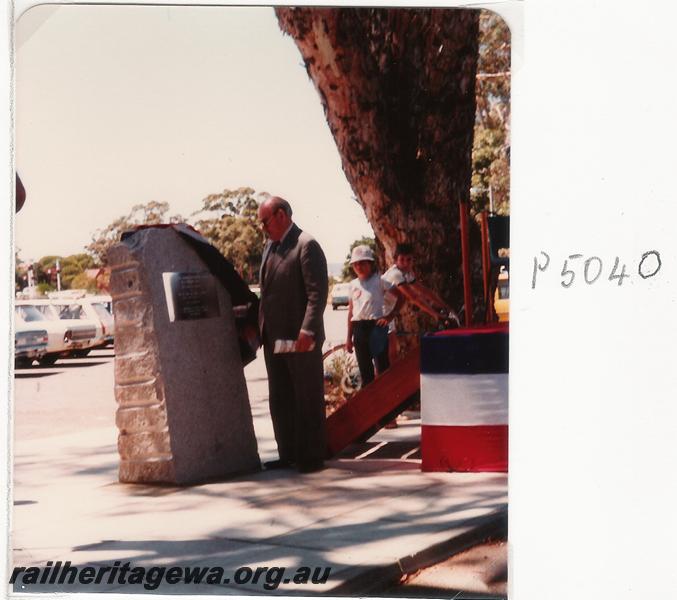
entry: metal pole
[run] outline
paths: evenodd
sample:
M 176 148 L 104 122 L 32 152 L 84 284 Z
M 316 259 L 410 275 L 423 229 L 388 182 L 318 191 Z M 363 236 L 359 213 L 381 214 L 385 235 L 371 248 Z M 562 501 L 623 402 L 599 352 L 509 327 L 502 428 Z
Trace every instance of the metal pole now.
M 459 203 L 460 217 L 461 251 L 462 249 L 462 268 L 463 276 L 465 327 L 472 327 L 472 301 L 469 260 L 469 245 L 467 220 L 468 214 L 468 204 L 463 201 Z
M 58 257 L 56 260 L 57 284 L 57 291 L 61 291 L 60 267 L 60 263 Z
M 487 212 L 485 209 L 481 214 L 481 236 L 482 258 L 483 282 L 483 290 L 485 301 L 486 310 L 485 313 L 485 323 L 490 321 L 490 310 L 491 300 L 489 290 L 490 267 L 489 250 L 488 219 Z

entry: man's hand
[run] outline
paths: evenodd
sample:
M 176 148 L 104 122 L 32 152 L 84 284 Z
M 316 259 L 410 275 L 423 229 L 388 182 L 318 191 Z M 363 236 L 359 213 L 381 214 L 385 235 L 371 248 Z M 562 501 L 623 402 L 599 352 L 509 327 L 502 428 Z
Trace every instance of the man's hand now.
M 315 344 L 314 337 L 305 333 L 301 331 L 297 339 L 296 344 L 296 352 L 306 352 L 312 350 Z
M 353 345 L 352 338 L 348 338 L 345 345 L 345 349 L 348 353 L 352 353 L 353 351 Z
M 396 314 L 404 300 L 403 296 L 399 296 L 395 307 L 389 314 L 384 316 L 376 321 L 376 325 L 380 327 L 384 327 L 388 326 L 390 322 L 394 319 Z

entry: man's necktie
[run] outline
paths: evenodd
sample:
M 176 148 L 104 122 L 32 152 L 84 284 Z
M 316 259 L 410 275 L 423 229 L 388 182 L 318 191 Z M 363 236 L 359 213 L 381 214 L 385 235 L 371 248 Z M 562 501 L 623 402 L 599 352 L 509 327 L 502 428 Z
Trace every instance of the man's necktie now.
M 271 255 L 276 254 L 276 251 L 279 246 L 280 242 L 275 240 L 271 245 L 268 253 L 266 259 L 263 272 L 263 279 L 265 280 L 269 272 L 270 266 Z

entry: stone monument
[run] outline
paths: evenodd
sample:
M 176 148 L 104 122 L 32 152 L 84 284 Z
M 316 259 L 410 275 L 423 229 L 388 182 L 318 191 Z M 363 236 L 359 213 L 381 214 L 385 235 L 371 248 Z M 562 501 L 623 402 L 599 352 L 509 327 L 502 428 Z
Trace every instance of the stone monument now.
M 118 405 L 116 421 L 119 430 L 118 447 L 120 457 L 119 478 L 120 482 L 161 482 L 185 484 L 223 477 L 261 469 L 230 296 L 193 249 L 171 228 L 149 228 L 138 231 L 111 249 L 108 256 L 111 269 L 110 285 L 115 317 L 115 395 Z

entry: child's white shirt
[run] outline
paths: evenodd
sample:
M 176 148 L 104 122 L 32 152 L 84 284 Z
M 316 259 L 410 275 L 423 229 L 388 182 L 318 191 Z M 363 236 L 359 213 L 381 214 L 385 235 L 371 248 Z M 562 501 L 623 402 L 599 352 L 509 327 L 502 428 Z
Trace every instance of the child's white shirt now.
M 383 279 L 378 273 L 374 273 L 369 279 L 362 281 L 358 278 L 353 279 L 350 283 L 350 296 L 353 306 L 352 321 L 371 320 L 376 320 L 384 317 L 384 301 L 386 292 L 393 287 L 393 284 Z

